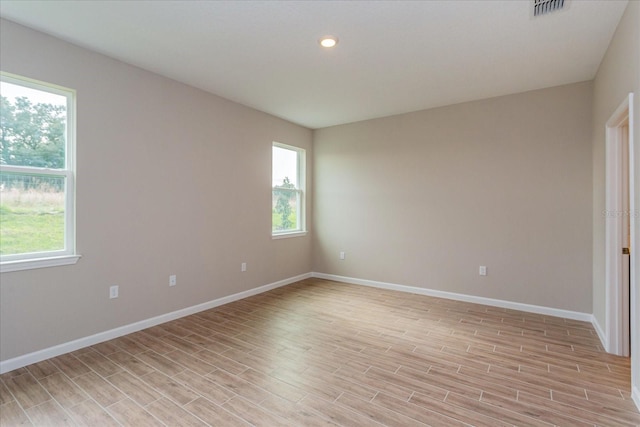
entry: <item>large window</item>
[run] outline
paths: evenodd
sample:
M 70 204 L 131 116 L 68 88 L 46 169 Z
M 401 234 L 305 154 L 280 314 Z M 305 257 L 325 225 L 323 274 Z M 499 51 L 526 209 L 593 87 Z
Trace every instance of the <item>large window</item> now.
M 5 73 L 0 73 L 0 263 L 3 271 L 8 271 L 72 263 L 78 260 L 75 255 L 74 208 L 74 122 L 75 96 L 71 90 Z
M 305 151 L 302 149 L 273 142 L 272 155 L 272 236 L 277 237 L 286 237 L 304 234 L 305 230 L 304 193 L 305 161 Z

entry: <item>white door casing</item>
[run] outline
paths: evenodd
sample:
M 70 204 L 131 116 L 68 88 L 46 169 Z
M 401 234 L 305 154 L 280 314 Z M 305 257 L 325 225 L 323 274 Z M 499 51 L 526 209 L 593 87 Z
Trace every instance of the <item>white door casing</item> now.
M 636 228 L 636 207 L 633 164 L 630 160 L 633 156 L 633 94 L 629 94 L 622 104 L 618 107 L 606 124 L 606 191 L 606 209 L 605 213 L 606 229 L 605 252 L 606 307 L 605 346 L 607 351 L 616 355 L 629 356 L 629 318 L 635 318 L 630 311 L 636 308 L 629 306 L 629 278 L 625 277 L 624 263 L 628 261 L 629 256 L 623 256 L 622 248 L 629 245 L 628 229 L 634 237 Z M 635 296 L 636 267 L 632 261 L 630 273 L 631 294 Z M 629 223 L 630 227 L 625 227 L 625 220 Z M 631 324 L 631 328 L 638 327 Z

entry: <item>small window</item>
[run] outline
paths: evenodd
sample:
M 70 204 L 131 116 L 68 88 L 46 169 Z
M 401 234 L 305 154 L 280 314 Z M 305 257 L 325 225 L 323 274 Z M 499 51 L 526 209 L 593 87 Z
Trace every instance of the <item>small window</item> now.
M 305 162 L 305 150 L 299 148 L 273 142 L 272 155 L 272 236 L 277 237 L 286 237 L 303 234 L 305 230 L 304 192 Z
M 0 261 L 3 271 L 8 271 L 72 263 L 78 260 L 75 254 L 74 213 L 74 91 L 8 74 L 0 73 Z M 74 258 L 74 260 L 50 263 L 51 258 Z M 38 259 L 40 265 L 27 263 Z M 41 264 L 47 258 L 49 262 Z

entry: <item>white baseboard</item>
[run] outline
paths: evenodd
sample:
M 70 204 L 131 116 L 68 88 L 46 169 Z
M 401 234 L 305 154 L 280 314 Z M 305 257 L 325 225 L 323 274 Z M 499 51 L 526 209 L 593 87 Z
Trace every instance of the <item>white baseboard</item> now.
M 633 387 L 632 390 L 632 398 L 635 404 L 639 411 L 640 411 L 640 389 L 637 387 Z
M 591 322 L 599 338 L 604 350 L 608 352 L 609 345 L 605 335 L 602 328 L 594 315 L 591 315 Z
M 0 362 L 0 374 L 4 373 L 35 363 L 70 352 L 116 338 L 163 323 L 252 296 L 305 279 L 312 277 L 310 272 L 252 289 L 189 307 L 130 324 L 58 345 L 30 353 Z
M 602 343 L 606 344 L 602 330 L 594 316 L 590 314 L 488 298 L 389 283 L 322 273 L 314 272 L 300 275 L 203 303 L 134 323 L 30 353 L 0 362 L 0 374 L 5 373 L 44 360 L 132 333 L 150 327 L 258 294 L 302 280 L 312 277 L 379 288 L 487 305 L 564 318 L 589 322 L 593 325 Z M 635 387 L 632 396 L 636 404 L 640 407 L 640 392 Z
M 593 317 L 591 314 L 520 303 L 508 301 L 443 291 L 376 281 L 341 276 L 323 273 L 313 272 L 312 277 L 379 288 L 399 291 L 435 297 L 505 308 L 540 314 L 588 322 L 592 322 Z

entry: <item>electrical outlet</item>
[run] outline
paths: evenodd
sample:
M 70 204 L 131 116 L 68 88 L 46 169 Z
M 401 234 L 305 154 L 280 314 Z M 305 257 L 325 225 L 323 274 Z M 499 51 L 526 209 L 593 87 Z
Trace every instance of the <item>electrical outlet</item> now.
M 346 258 L 346 253 L 343 251 L 342 250 L 339 254 L 340 260 L 345 260 Z
M 485 266 L 480 266 L 479 269 L 479 275 L 484 276 L 488 275 L 487 274 L 487 267 Z
M 246 262 L 242 262 L 241 265 L 241 272 L 246 272 L 247 270 L 247 264 Z
M 177 278 L 176 275 L 170 275 L 169 278 L 169 287 L 176 286 L 177 282 Z
M 109 288 L 109 298 L 112 299 L 118 298 L 119 294 L 119 287 L 118 285 L 114 285 Z

